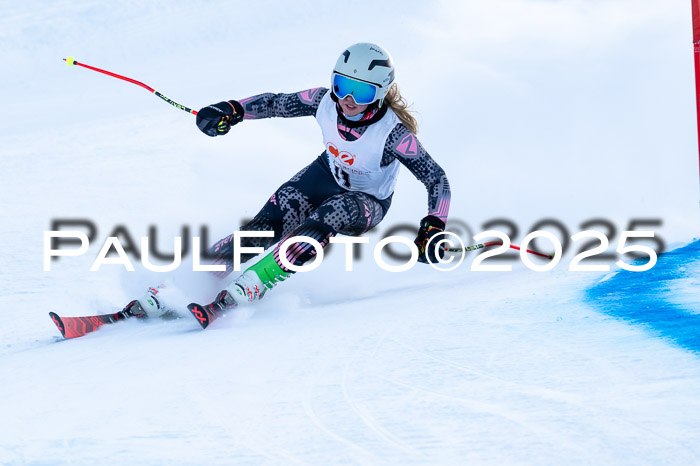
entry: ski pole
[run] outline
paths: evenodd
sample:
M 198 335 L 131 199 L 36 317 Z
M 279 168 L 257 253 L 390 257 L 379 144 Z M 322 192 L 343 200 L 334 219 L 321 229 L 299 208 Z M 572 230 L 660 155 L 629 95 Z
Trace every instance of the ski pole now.
M 174 101 L 147 85 L 139 81 L 104 70 L 81 63 L 77 62 L 73 57 L 63 58 L 68 66 L 75 65 L 79 66 L 101 73 L 135 84 L 144 88 L 158 97 L 177 108 L 197 116 L 197 112 Z
M 451 252 L 467 252 L 476 250 L 481 249 L 486 247 L 503 245 L 503 243 L 499 241 L 495 241 L 491 242 L 481 243 L 470 246 L 463 248 L 446 248 L 446 251 Z M 547 258 L 552 260 L 554 256 L 526 249 L 526 252 L 532 254 Z M 519 246 L 510 244 L 510 248 L 518 250 L 522 250 Z

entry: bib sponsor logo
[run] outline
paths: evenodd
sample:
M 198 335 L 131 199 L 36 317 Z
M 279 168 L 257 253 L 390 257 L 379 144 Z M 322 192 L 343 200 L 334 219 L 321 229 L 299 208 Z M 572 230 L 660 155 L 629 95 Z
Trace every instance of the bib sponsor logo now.
M 329 142 L 327 145 L 327 149 L 330 154 L 338 161 L 339 161 L 344 165 L 348 166 L 352 166 L 355 160 L 356 156 L 346 151 L 340 151 L 333 143 Z

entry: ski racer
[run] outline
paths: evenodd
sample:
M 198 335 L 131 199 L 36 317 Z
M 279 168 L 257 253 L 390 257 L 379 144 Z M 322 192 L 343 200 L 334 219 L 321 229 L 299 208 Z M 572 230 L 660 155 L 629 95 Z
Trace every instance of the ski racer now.
M 226 135 L 233 126 L 243 121 L 276 117 L 284 118 L 314 116 L 322 131 L 325 151 L 276 190 L 253 219 L 240 228 L 244 231 L 273 231 L 275 236 L 243 238 L 240 246 L 268 248 L 276 244 L 274 249 L 248 268 L 220 292 L 210 307 L 213 312 L 223 312 L 245 302 L 253 302 L 262 298 L 267 290 L 294 273 L 280 262 L 280 245 L 285 239 L 295 236 L 306 236 L 314 239 L 324 247 L 337 234 L 358 236 L 379 225 L 390 207 L 400 165 L 406 166 L 428 191 L 428 213 L 420 222 L 420 229 L 415 240 L 421 262 L 435 261 L 445 253 L 442 249 L 426 248 L 427 240 L 444 230 L 450 203 L 450 187 L 444 171 L 428 154 L 416 137 L 417 123 L 395 83 L 395 70 L 391 56 L 383 47 L 370 43 L 357 43 L 347 48 L 338 58 L 331 75 L 331 88 L 314 88 L 291 94 L 262 94 L 240 100 L 230 100 L 207 106 L 198 111 L 196 124 L 204 134 L 213 137 Z M 225 264 L 226 270 L 217 275 L 228 276 L 233 270 L 233 234 L 217 242 L 210 251 L 216 258 L 212 264 Z M 310 243 L 300 242 L 287 249 L 287 260 L 297 267 L 314 258 L 315 250 Z M 159 315 L 161 311 L 152 290 L 146 297 L 132 302 L 124 309 L 136 314 Z M 254 254 L 242 254 L 241 263 L 252 259 Z

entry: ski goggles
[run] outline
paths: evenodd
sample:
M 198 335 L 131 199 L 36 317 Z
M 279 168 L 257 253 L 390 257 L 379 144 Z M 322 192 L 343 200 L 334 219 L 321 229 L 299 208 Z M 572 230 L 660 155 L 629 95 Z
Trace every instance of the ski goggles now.
M 353 79 L 337 73 L 333 73 L 333 93 L 340 99 L 342 99 L 349 95 L 351 95 L 356 103 L 360 105 L 370 104 L 376 100 L 379 93 L 379 88 L 377 85 L 366 82 Z

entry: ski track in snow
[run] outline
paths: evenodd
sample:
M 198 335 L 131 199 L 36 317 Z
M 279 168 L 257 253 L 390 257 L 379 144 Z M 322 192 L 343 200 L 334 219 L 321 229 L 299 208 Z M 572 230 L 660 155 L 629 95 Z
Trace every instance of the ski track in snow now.
M 700 412 L 693 387 L 700 386 L 697 358 L 615 319 L 605 317 L 580 304 L 556 305 L 580 285 L 580 279 L 560 274 L 533 282 L 529 271 L 483 277 L 474 274 L 439 282 L 446 290 L 463 289 L 462 298 L 449 292 L 427 299 L 421 288 L 402 286 L 355 300 L 302 304 L 284 310 L 288 289 L 272 294 L 253 311 L 221 319 L 204 332 L 190 319 L 167 322 L 126 321 L 77 340 L 56 342 L 56 336 L 14 345 L 0 352 L 2 408 L 17 430 L 2 432 L 2 462 L 31 462 L 47 456 L 58 457 L 78 442 L 82 447 L 70 461 L 99 463 L 103 449 L 113 452 L 115 460 L 148 463 L 157 457 L 142 455 L 145 447 L 160 451 L 160 459 L 186 463 L 203 458 L 187 451 L 197 445 L 211 463 L 250 462 L 297 464 L 345 461 L 362 464 L 485 461 L 497 457 L 516 464 L 521 454 L 537 464 L 615 462 L 622 454 L 631 461 L 650 464 L 663 459 L 677 464 L 698 461 L 696 414 Z M 153 414 L 133 424 L 139 431 L 110 436 L 138 412 Z M 494 303 L 491 297 L 505 280 L 509 286 L 508 303 Z M 95 418 L 108 420 L 103 429 L 88 429 Z M 667 372 L 674 366 L 684 368 L 676 377 Z M 67 404 L 55 405 L 56 395 Z

